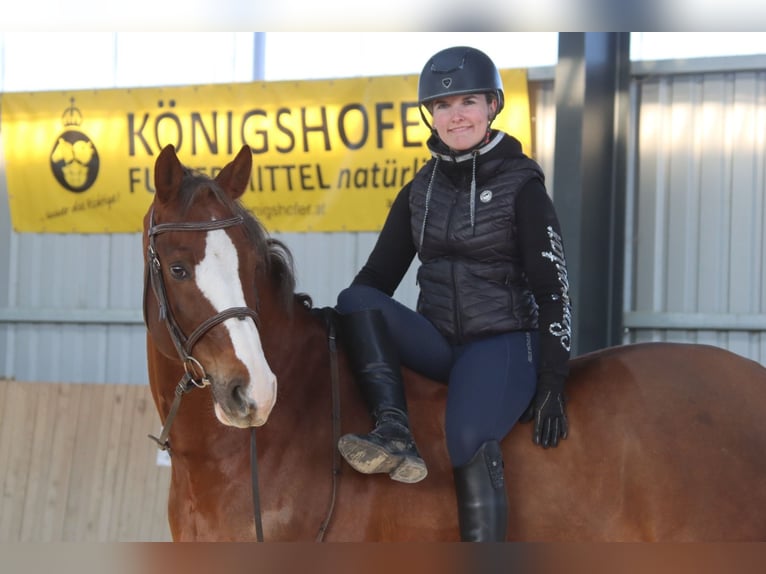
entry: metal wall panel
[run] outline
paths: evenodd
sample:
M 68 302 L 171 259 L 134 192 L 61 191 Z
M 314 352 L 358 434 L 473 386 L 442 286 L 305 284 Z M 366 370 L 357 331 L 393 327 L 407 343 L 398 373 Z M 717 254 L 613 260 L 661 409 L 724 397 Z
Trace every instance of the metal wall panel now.
M 631 190 L 632 246 L 633 266 L 629 275 L 625 318 L 626 342 L 654 340 L 691 341 L 716 345 L 766 364 L 766 209 L 764 201 L 766 194 L 766 69 L 683 74 L 649 75 L 636 80 L 637 108 L 635 176 Z
M 1 330 L 0 375 L 14 379 L 65 382 L 87 382 L 146 383 L 145 332 L 141 322 L 142 280 L 143 273 L 140 234 L 99 235 L 27 234 L 11 233 L 11 255 L 8 270 L 8 288 L 1 315 L 5 322 Z

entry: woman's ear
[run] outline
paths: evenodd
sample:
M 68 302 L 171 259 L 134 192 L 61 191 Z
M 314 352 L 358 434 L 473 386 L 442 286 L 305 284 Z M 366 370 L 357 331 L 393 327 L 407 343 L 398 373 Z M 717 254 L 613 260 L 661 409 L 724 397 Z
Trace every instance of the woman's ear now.
M 489 111 L 488 115 L 488 119 L 491 123 L 496 116 L 498 107 L 498 101 L 496 97 L 490 97 L 488 104 Z

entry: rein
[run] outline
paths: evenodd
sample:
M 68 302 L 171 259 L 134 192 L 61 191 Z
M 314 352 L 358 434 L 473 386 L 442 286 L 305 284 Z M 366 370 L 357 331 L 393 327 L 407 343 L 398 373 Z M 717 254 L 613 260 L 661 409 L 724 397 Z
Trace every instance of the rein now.
M 154 224 L 154 211 L 152 207 L 149 217 L 147 260 L 148 264 L 144 298 L 144 319 L 147 326 L 146 293 L 150 285 L 158 303 L 160 319 L 165 323 L 185 372 L 176 387 L 173 401 L 159 437 L 148 435 L 161 449 L 172 455 L 169 439 L 170 429 L 179 409 L 182 397 L 195 388 L 204 388 L 212 384 L 202 364 L 192 354 L 193 347 L 210 329 L 228 319 L 251 317 L 258 324 L 258 316 L 256 311 L 247 307 L 236 307 L 227 309 L 205 320 L 187 338 L 173 316 L 161 270 L 161 264 L 155 244 L 155 237 L 161 233 L 173 231 L 206 231 L 222 229 L 244 223 L 241 215 L 221 220 L 200 222 L 183 222 Z M 320 526 L 315 542 L 323 541 L 334 511 L 339 477 L 342 466 L 339 453 L 336 447 L 341 432 L 339 378 L 334 310 L 328 307 L 318 310 L 327 330 L 331 373 L 333 451 L 332 480 L 332 490 L 327 515 Z M 256 429 L 252 426 L 250 445 L 251 480 L 253 503 L 253 517 L 258 541 L 263 542 L 257 461 Z
M 321 524 L 315 541 L 322 542 L 332 517 L 335 505 L 338 483 L 338 479 L 340 475 L 342 466 L 339 451 L 336 446 L 340 438 L 341 430 L 339 375 L 337 356 L 337 338 L 335 318 L 335 309 L 328 307 L 317 310 L 324 322 L 327 332 L 330 362 L 331 380 L 332 414 L 332 448 L 333 456 L 331 497 L 326 518 Z

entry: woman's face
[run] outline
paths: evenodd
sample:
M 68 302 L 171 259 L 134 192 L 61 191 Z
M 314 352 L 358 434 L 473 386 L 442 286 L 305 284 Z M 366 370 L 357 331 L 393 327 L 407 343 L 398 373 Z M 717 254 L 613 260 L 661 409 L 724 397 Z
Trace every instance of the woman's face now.
M 458 151 L 463 151 L 473 148 L 485 137 L 490 120 L 494 115 L 497 104 L 496 99 L 488 102 L 485 94 L 467 94 L 448 96 L 434 100 L 432 106 L 432 115 L 433 125 L 442 141 L 452 149 Z

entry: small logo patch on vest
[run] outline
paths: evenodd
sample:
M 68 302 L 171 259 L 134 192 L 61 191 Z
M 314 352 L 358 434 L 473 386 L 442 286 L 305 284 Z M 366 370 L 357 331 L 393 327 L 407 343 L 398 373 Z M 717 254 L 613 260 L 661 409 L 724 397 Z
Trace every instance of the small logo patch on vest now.
M 485 190 L 480 193 L 480 194 L 479 198 L 482 203 L 488 203 L 492 200 L 493 194 L 491 190 Z

